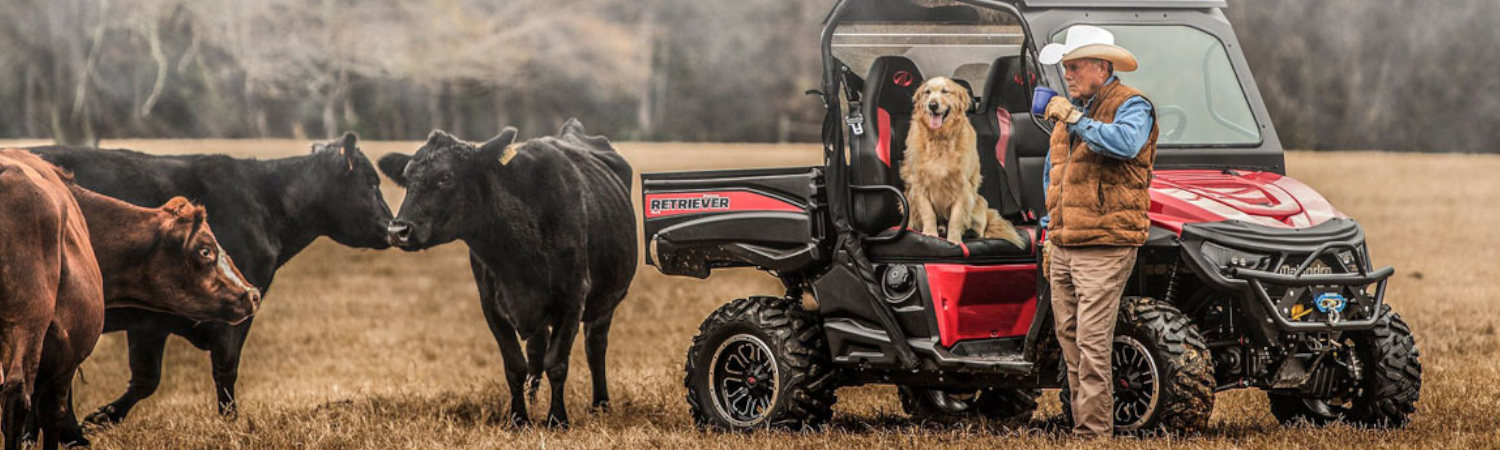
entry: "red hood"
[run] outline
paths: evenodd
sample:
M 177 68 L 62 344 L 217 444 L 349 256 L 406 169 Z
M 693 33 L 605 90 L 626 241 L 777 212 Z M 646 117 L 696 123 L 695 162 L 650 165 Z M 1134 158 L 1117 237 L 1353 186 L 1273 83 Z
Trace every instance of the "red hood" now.
M 1157 170 L 1150 191 L 1151 201 L 1150 218 L 1153 224 L 1180 234 L 1182 225 L 1186 223 L 1238 220 L 1265 225 L 1292 228 L 1310 227 L 1335 217 L 1345 217 L 1314 189 L 1292 178 L 1269 172 L 1204 170 Z

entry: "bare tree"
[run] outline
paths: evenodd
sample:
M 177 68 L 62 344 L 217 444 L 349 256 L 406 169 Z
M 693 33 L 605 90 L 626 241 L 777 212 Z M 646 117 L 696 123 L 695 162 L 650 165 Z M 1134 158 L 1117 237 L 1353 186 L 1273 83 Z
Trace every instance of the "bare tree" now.
M 527 133 L 546 133 L 568 116 L 581 116 L 595 131 L 641 139 L 769 141 L 805 124 L 817 125 L 821 111 L 801 92 L 818 84 L 817 32 L 829 3 L 779 0 L 508 0 L 5 0 L 0 27 L 0 137 L 51 137 L 59 142 L 89 144 L 102 137 L 241 137 L 331 135 L 353 128 L 372 138 L 417 138 L 439 126 L 474 137 L 514 124 Z M 1486 75 L 1500 58 L 1500 30 L 1488 18 L 1500 16 L 1500 1 L 1454 0 L 1439 7 L 1418 2 L 1233 0 L 1227 9 L 1285 145 L 1294 148 L 1370 148 L 1439 151 L 1496 151 L 1500 128 L 1483 125 L 1500 119 L 1500 103 L 1483 94 L 1500 88 L 1500 77 Z

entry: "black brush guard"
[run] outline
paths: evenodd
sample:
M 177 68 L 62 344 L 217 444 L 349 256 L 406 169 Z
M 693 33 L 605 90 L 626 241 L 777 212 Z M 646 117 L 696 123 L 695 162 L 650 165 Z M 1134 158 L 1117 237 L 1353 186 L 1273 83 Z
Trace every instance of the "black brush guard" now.
M 1350 219 L 1336 218 L 1312 227 L 1296 229 L 1279 228 L 1237 221 L 1189 224 L 1182 228 L 1182 251 L 1184 258 L 1201 279 L 1219 290 L 1233 293 L 1260 306 L 1265 317 L 1283 331 L 1308 332 L 1369 329 L 1377 322 L 1388 279 L 1395 271 L 1389 266 L 1372 271 L 1364 244 L 1364 235 L 1358 224 Z M 1352 306 L 1357 305 L 1362 316 L 1340 321 L 1320 322 L 1300 321 L 1287 317 L 1283 309 L 1318 290 L 1335 290 L 1352 293 Z M 1237 267 L 1210 260 L 1203 248 L 1208 243 L 1239 251 L 1268 256 L 1270 268 L 1297 265 L 1289 274 L 1253 267 Z M 1339 260 L 1336 256 L 1341 250 L 1352 254 L 1354 270 L 1338 265 L 1346 273 L 1308 273 L 1316 261 Z M 1369 285 L 1376 285 L 1373 294 L 1365 291 Z M 1282 295 L 1273 295 L 1273 291 L 1281 291 Z

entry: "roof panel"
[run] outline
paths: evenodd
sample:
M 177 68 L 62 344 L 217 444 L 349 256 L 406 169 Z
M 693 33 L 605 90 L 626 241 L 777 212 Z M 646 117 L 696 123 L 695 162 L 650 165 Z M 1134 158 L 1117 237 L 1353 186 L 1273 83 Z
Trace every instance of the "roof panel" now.
M 1151 8 L 1156 9 L 1179 8 L 1223 8 L 1227 6 L 1226 0 L 1021 0 L 1020 3 L 1029 8 Z

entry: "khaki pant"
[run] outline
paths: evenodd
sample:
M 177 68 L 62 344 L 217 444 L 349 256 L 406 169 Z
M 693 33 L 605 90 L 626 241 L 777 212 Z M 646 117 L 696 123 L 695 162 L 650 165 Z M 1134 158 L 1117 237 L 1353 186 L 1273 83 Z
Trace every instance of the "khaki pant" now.
M 1111 352 L 1120 299 L 1136 259 L 1137 247 L 1086 246 L 1080 247 L 1051 246 L 1048 273 L 1056 331 L 1067 367 L 1067 381 L 1071 389 L 1071 405 L 1074 422 L 1073 432 L 1078 435 L 1109 436 L 1113 434 L 1113 413 Z

